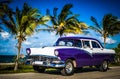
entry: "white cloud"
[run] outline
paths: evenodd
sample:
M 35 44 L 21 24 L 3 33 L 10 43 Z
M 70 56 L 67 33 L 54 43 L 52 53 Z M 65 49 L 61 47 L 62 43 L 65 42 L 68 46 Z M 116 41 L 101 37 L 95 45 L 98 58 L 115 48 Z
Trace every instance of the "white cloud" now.
M 89 34 L 76 34 L 71 33 L 63 35 L 63 37 L 66 36 L 76 36 L 87 37 L 91 37 L 93 35 Z
M 67 33 L 69 34 L 64 34 L 63 37 L 66 36 L 75 36 L 75 34 L 71 33 Z
M 40 46 L 43 46 L 43 43 L 40 43 Z
M 111 38 L 107 38 L 106 41 L 106 43 L 111 44 L 116 43 L 116 40 L 114 40 Z M 104 44 L 104 38 L 103 37 L 99 37 L 99 41 L 100 39 L 102 43 L 103 42 Z
M 4 31 L 0 32 L 1 37 L 4 39 L 6 39 L 10 37 L 10 34 L 7 32 Z
M 31 45 L 31 42 L 27 41 L 23 42 L 25 45 Z
M 56 34 L 56 32 L 54 31 L 52 32 L 50 32 L 51 37 L 52 36 L 55 36 Z

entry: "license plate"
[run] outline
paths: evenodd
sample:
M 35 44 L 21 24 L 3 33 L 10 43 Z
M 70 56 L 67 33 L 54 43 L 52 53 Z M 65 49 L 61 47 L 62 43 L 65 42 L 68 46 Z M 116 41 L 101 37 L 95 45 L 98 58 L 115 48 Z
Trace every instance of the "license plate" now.
M 44 63 L 41 61 L 36 61 L 33 63 L 41 65 Z

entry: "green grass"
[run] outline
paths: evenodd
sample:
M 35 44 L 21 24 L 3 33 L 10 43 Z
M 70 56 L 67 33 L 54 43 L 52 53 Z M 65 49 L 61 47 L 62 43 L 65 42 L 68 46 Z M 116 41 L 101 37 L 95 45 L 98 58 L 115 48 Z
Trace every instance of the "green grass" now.
M 14 65 L 3 65 L 1 66 L 0 64 L 0 74 L 7 74 L 12 73 L 10 74 L 15 73 L 22 73 L 35 72 L 32 66 L 33 65 L 19 65 L 18 70 L 16 71 L 14 71 Z M 45 70 L 47 71 L 45 72 L 54 71 L 57 69 L 50 68 Z
M 120 63 L 111 63 L 110 66 L 120 66 Z
M 14 65 L 3 65 L 1 66 L 0 67 L 0 74 L 13 73 L 21 73 L 34 72 L 34 71 L 31 65 L 19 65 L 19 67 L 17 71 L 14 71 Z

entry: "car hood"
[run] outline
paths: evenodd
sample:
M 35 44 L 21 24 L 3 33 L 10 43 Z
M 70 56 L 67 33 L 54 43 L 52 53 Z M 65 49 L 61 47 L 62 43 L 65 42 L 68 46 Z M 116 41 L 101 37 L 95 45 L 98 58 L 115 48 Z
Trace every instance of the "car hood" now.
M 31 52 L 30 56 L 31 55 L 42 55 L 51 56 L 55 56 L 54 51 L 57 49 L 70 48 L 75 48 L 73 47 L 61 46 L 56 46 L 52 47 L 47 47 L 35 48 L 30 48 Z

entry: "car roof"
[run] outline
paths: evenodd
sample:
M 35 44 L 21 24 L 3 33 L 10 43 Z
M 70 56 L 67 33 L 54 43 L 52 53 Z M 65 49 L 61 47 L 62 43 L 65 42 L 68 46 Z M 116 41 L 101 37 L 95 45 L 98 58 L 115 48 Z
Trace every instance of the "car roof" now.
M 94 40 L 98 42 L 99 42 L 99 43 L 102 47 L 103 48 L 104 48 L 101 43 L 100 41 L 95 38 L 89 37 L 85 37 L 75 36 L 77 37 L 73 36 L 67 37 L 69 36 L 65 37 L 61 37 L 57 40 L 68 39 L 78 40 L 83 39 Z
M 101 46 L 103 47 L 100 41 L 94 38 L 90 37 L 84 37 L 76 36 L 78 37 L 72 36 L 68 37 L 60 37 L 59 40 L 64 39 L 73 39 L 77 40 L 82 39 L 94 40 L 98 41 Z
M 75 37 L 71 36 L 73 37 L 62 37 L 58 39 L 86 39 L 95 40 L 99 41 L 97 39 L 89 37 Z

